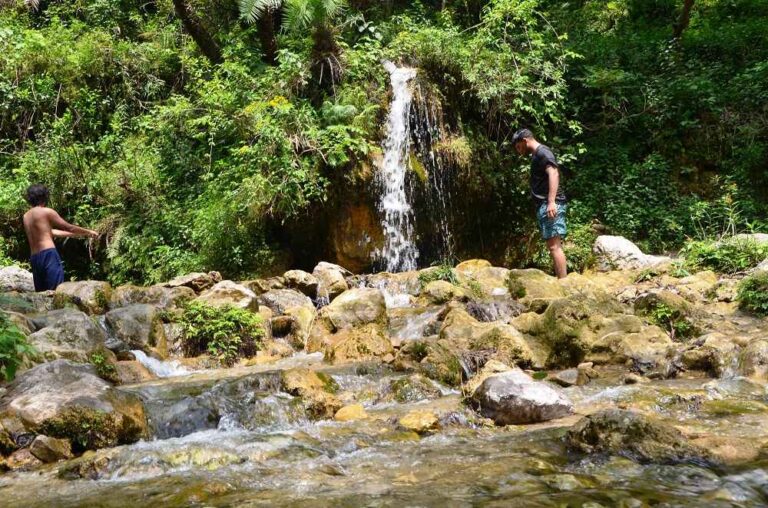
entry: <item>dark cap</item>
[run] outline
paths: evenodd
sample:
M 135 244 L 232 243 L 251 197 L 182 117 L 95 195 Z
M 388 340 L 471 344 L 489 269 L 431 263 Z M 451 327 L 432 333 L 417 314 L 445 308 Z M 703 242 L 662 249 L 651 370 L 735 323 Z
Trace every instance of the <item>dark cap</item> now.
M 533 133 L 528 129 L 523 128 L 515 132 L 512 139 L 512 143 L 513 145 L 520 141 L 525 140 L 523 139 L 533 138 Z

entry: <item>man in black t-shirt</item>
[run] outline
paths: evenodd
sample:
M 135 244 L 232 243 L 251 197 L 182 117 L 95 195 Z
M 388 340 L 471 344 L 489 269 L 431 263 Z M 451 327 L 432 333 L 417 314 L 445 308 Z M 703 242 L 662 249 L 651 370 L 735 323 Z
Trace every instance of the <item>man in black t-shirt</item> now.
M 521 155 L 531 155 L 530 185 L 532 198 L 536 206 L 537 219 L 542 236 L 546 242 L 553 261 L 555 274 L 559 278 L 563 278 L 567 275 L 566 260 L 562 247 L 562 240 L 567 234 L 565 215 L 567 210 L 566 197 L 560 184 L 559 165 L 554 155 L 550 149 L 536 140 L 529 129 L 520 129 L 514 135 L 512 141 L 517 152 Z

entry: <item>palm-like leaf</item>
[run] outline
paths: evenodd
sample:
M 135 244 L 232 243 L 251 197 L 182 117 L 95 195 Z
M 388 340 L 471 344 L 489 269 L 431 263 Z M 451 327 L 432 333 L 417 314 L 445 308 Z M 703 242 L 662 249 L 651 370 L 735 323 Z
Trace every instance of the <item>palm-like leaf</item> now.
M 31 10 L 36 11 L 39 9 L 40 4 L 40 0 L 25 0 L 24 2 L 27 8 Z
M 293 30 L 304 30 L 312 26 L 329 25 L 338 15 L 342 13 L 347 4 L 346 0 L 285 0 L 285 22 L 288 29 Z
M 276 10 L 282 5 L 283 0 L 240 0 L 239 3 L 240 17 L 250 23 L 254 23 L 268 12 Z

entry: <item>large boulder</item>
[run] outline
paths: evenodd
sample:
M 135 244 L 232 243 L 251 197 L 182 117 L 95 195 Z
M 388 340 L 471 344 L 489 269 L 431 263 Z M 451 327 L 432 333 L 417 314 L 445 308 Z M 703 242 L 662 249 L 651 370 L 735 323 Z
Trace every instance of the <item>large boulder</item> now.
M 310 417 L 316 419 L 332 418 L 343 405 L 335 394 L 338 389 L 337 383 L 327 374 L 304 368 L 283 371 L 280 378 L 282 390 L 292 395 L 300 398 L 302 404 Z
M 346 291 L 321 310 L 321 315 L 336 329 L 346 329 L 371 323 L 386 324 L 387 319 L 385 298 L 381 290 L 369 288 L 359 288 Z
M 301 292 L 291 289 L 273 289 L 262 294 L 257 298 L 260 304 L 271 309 L 274 315 L 285 315 L 289 309 L 300 307 L 315 309 L 311 299 Z
M 451 346 L 457 354 L 473 371 L 483 363 L 491 358 L 507 364 L 529 365 L 533 363 L 533 354 L 523 335 L 517 330 L 513 326 L 499 322 L 479 322 L 460 307 L 456 307 L 450 310 L 446 315 L 438 337 Z M 477 365 L 470 365 L 474 357 L 478 358 Z
M 580 420 L 569 432 L 566 439 L 569 448 L 574 451 L 586 454 L 600 453 L 621 456 L 642 463 L 672 464 L 689 462 L 701 464 L 711 463 L 710 453 L 689 442 L 683 434 L 674 427 L 636 412 L 614 409 L 608 409 L 599 411 Z
M 509 271 L 507 275 L 506 286 L 511 297 L 520 301 L 529 311 L 538 312 L 544 311 L 549 304 L 554 300 L 565 297 L 566 293 L 558 279 L 547 274 L 540 270 L 534 269 L 515 269 Z
M 331 301 L 337 296 L 350 288 L 345 278 L 353 274 L 341 266 L 325 262 L 320 262 L 314 269 L 312 274 L 318 281 L 317 297 L 326 298 Z
M 203 272 L 195 272 L 185 275 L 179 276 L 167 282 L 165 286 L 173 288 L 176 287 L 188 287 L 197 293 L 199 293 L 211 287 L 222 280 L 221 275 L 217 272 L 201 273 Z
M 654 373 L 654 377 L 668 377 L 675 373 L 670 359 L 676 351 L 675 344 L 666 332 L 653 325 L 642 325 L 636 332 L 618 331 L 605 334 L 594 343 L 592 349 L 592 354 L 588 355 L 587 359 L 602 363 L 611 363 L 626 364 L 635 371 L 647 376 Z M 632 319 L 626 319 L 625 324 L 632 325 Z M 633 329 L 628 327 L 627 331 Z
M 110 309 L 114 309 L 137 304 L 149 304 L 164 309 L 174 309 L 179 308 L 189 301 L 195 298 L 196 294 L 190 287 L 185 286 L 169 287 L 158 285 L 147 287 L 142 287 L 131 285 L 125 285 L 117 287 L 113 290 L 109 304 Z
M 220 307 L 226 305 L 230 305 L 237 308 L 249 310 L 254 312 L 258 312 L 258 302 L 256 294 L 252 291 L 244 286 L 228 280 L 217 283 L 209 289 L 203 292 L 195 301 L 201 302 L 216 307 Z
M 390 358 L 394 360 L 394 349 L 390 340 L 381 326 L 374 324 L 369 324 L 361 327 L 342 329 L 333 335 L 325 350 L 325 359 L 334 364 L 362 361 L 366 361 Z
M 88 362 L 91 354 L 105 348 L 106 332 L 94 322 L 92 318 L 80 311 L 73 309 L 53 310 L 39 319 L 35 320 L 35 325 L 42 325 L 39 330 L 28 337 L 28 341 L 35 347 L 41 360 L 48 361 L 62 358 L 80 362 Z
M 54 291 L 36 292 L 19 292 L 14 291 L 10 292 L 2 293 L 3 298 L 2 307 L 3 310 L 16 312 L 24 314 L 38 314 L 47 312 L 54 309 L 53 303 Z
M 541 422 L 567 416 L 573 412 L 573 404 L 564 394 L 561 390 L 547 383 L 536 381 L 519 369 L 515 369 L 489 376 L 480 385 L 471 396 L 471 401 L 483 416 L 493 419 L 496 425 L 523 424 Z
M 441 280 L 437 280 L 428 283 L 421 292 L 421 296 L 426 299 L 428 303 L 440 305 L 447 302 L 452 299 L 464 297 L 465 293 L 461 288 L 454 285 L 449 282 Z
M 298 290 L 310 298 L 316 298 L 319 284 L 319 280 L 313 275 L 307 272 L 300 270 L 288 270 L 283 276 L 285 281 L 285 285 L 289 288 Z
M 137 304 L 115 309 L 106 313 L 105 320 L 116 339 L 127 345 L 129 349 L 139 349 L 146 352 L 153 351 L 163 358 L 167 357 L 168 351 L 166 337 L 160 310 L 152 305 L 146 304 Z
M 78 281 L 76 282 L 66 282 L 59 285 L 56 289 L 54 296 L 54 306 L 57 308 L 63 308 L 66 306 L 75 306 L 84 312 L 91 314 L 101 314 L 106 311 L 111 297 L 111 293 L 112 289 L 109 283 L 102 281 Z
M 760 380 L 768 381 L 768 339 L 764 338 L 758 338 L 749 342 L 742 352 L 739 359 L 741 374 L 745 376 Z
M 277 337 L 286 337 L 289 342 L 297 347 L 303 347 L 307 342 L 312 324 L 317 314 L 313 303 L 309 297 L 295 290 L 289 289 L 273 289 L 259 295 L 259 301 L 262 306 L 269 309 L 276 318 L 272 319 L 273 327 L 273 334 Z
M 68 439 L 75 451 L 114 446 L 124 443 L 131 443 L 147 435 L 147 422 L 141 400 L 135 395 L 120 391 L 99 377 L 92 365 L 79 364 L 66 360 L 57 360 L 34 367 L 20 374 L 8 387 L 7 391 L 0 400 L 0 418 L 4 423 L 13 422 L 16 427 L 27 432 L 43 434 L 55 438 Z
M 17 266 L 9 266 L 7 267 L 0 268 L 0 292 L 8 292 L 12 291 L 23 292 L 33 292 L 34 290 L 33 278 L 32 273 Z
M 643 269 L 661 265 L 671 262 L 671 258 L 662 256 L 655 256 L 644 254 L 639 247 L 624 237 L 604 235 L 598 237 L 593 246 L 593 252 L 596 257 L 596 268 L 601 271 Z

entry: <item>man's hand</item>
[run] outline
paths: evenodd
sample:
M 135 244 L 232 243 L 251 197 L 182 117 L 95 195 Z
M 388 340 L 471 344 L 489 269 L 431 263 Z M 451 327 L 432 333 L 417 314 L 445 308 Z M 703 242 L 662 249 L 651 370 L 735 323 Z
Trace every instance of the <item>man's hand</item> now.
M 557 207 L 555 203 L 553 202 L 549 202 L 547 206 L 546 212 L 548 217 L 550 220 L 554 220 L 557 215 Z
M 88 235 L 87 236 L 91 238 L 98 238 L 99 234 L 97 231 L 93 230 L 86 230 L 88 231 Z

